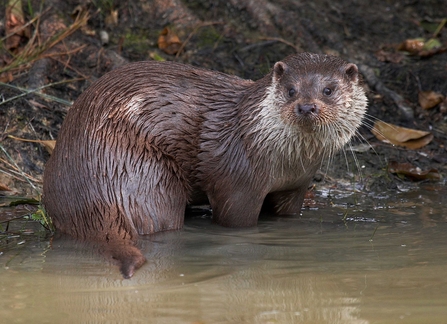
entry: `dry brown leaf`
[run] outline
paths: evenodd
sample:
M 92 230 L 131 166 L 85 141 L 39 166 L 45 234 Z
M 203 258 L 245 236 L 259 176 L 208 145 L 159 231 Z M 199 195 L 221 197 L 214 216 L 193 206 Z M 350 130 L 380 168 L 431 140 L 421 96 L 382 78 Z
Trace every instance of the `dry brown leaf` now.
M 54 140 L 33 140 L 20 138 L 10 135 L 7 137 L 17 140 L 27 142 L 31 142 L 40 144 L 44 146 L 51 155 L 53 151 L 56 143 L 56 141 Z
M 78 18 L 88 14 L 89 10 L 86 4 L 78 4 L 72 11 L 70 15 L 73 20 L 77 20 Z M 80 26 L 81 31 L 86 35 L 91 36 L 95 36 L 97 32 L 93 29 L 89 27 L 87 23 L 85 23 Z
M 444 96 L 440 93 L 439 93 L 432 91 L 420 91 L 418 95 L 418 98 L 420 106 L 424 109 L 430 109 L 434 107 L 440 103 L 444 101 Z
M 111 28 L 118 25 L 118 10 L 111 10 L 111 11 L 107 16 L 105 19 L 105 23 L 106 27 L 110 27 Z
M 381 49 L 375 53 L 376 58 L 381 61 L 384 62 L 400 63 L 403 60 L 404 56 L 402 53 L 398 52 L 391 52 Z
M 419 56 L 422 57 L 430 57 L 436 54 L 440 54 L 446 52 L 447 52 L 447 46 L 442 46 L 444 47 L 437 48 L 430 50 L 423 50 L 418 53 Z
M 408 52 L 412 54 L 417 54 L 424 49 L 425 41 L 425 40 L 421 38 L 416 38 L 418 39 L 408 39 L 403 42 L 398 46 L 398 50 Z
M 0 82 L 7 83 L 12 82 L 14 79 L 13 74 L 9 71 L 5 72 L 0 74 Z
M 1 183 L 0 184 L 0 191 L 12 191 L 9 187 Z
M 431 169 L 423 171 L 419 167 L 415 167 L 415 166 L 409 163 L 399 163 L 395 161 L 390 161 L 388 167 L 389 172 L 399 175 L 405 176 L 414 180 L 440 180 L 441 176 L 437 169 Z
M 11 35 L 5 39 L 5 46 L 7 50 L 14 51 L 19 48 L 21 42 L 21 38 L 25 37 L 29 38 L 29 27 L 22 28 L 25 24 L 25 20 L 22 8 L 22 4 L 21 0 L 9 0 L 5 13 L 5 29 L 6 35 Z
M 440 105 L 440 112 L 443 114 L 447 114 L 447 98 L 445 98 L 443 102 Z
M 179 38 L 170 28 L 166 27 L 165 27 L 161 33 L 158 39 L 158 45 L 161 50 L 170 55 L 176 54 L 179 50 L 182 44 Z
M 437 38 L 433 38 L 426 40 L 422 38 L 418 38 L 416 39 L 409 39 L 405 41 L 398 45 L 397 49 L 400 51 L 404 51 L 409 53 L 412 55 L 417 55 L 421 57 L 427 57 L 442 53 L 447 51 L 447 46 L 443 46 L 441 42 Z
M 433 139 L 433 135 L 429 132 L 422 131 L 398 126 L 386 123 L 382 121 L 377 121 L 371 131 L 378 139 L 384 142 L 389 143 L 396 145 L 405 147 L 411 149 L 418 149 L 430 143 Z

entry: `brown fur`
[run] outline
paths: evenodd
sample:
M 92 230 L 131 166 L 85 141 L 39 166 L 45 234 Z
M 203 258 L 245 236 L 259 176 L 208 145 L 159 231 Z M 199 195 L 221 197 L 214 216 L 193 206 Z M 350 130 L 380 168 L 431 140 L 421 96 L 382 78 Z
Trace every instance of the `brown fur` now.
M 123 275 L 128 278 L 146 259 L 133 244 L 138 236 L 163 231 L 183 228 L 185 205 L 208 199 L 212 208 L 214 221 L 224 226 L 235 227 L 255 226 L 264 200 L 279 214 L 299 213 L 308 186 L 321 161 L 339 149 L 353 136 L 364 115 L 367 100 L 359 83 L 357 67 L 334 57 L 304 53 L 291 56 L 276 64 L 270 73 L 256 82 L 176 63 L 138 62 L 108 73 L 81 95 L 70 110 L 60 131 L 55 151 L 45 167 L 43 203 L 58 229 L 77 238 L 97 241 L 120 262 Z M 324 95 L 325 87 L 333 90 L 330 95 Z

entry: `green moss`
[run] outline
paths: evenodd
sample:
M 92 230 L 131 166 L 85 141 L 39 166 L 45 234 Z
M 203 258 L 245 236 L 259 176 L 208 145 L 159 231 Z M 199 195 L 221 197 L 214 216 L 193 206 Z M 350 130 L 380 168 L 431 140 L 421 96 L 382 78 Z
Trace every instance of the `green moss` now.
M 221 34 L 218 32 L 214 26 L 208 26 L 206 27 L 200 28 L 197 33 L 198 45 L 199 48 L 212 47 L 216 46 L 223 38 Z
M 158 35 L 150 35 L 147 31 L 143 30 L 138 30 L 136 31 L 126 31 L 124 38 L 123 46 L 126 51 L 133 52 L 140 55 L 146 55 L 149 50 L 153 48 L 157 41 Z

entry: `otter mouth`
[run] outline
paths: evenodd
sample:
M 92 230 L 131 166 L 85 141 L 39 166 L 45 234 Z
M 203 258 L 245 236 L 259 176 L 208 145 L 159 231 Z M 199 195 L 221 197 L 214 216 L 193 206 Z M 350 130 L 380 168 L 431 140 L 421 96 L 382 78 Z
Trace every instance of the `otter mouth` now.
M 299 103 L 295 105 L 294 110 L 296 122 L 302 130 L 308 133 L 315 132 L 317 129 L 324 121 L 322 118 L 320 105 L 313 103 L 305 103 L 303 104 Z
M 307 116 L 318 115 L 320 110 L 320 106 L 315 103 L 308 103 L 302 104 L 298 103 L 295 108 L 295 111 L 298 116 L 302 116 L 306 117 Z

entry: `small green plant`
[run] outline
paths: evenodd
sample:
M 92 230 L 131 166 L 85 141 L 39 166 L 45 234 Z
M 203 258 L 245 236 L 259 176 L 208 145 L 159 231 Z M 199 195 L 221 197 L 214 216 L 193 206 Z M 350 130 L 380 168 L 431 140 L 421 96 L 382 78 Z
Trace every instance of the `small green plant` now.
M 43 227 L 52 233 L 53 233 L 55 229 L 51 219 L 46 212 L 45 209 L 42 204 L 40 204 L 37 210 L 32 214 L 31 215 L 31 219 L 32 219 L 39 222 Z

